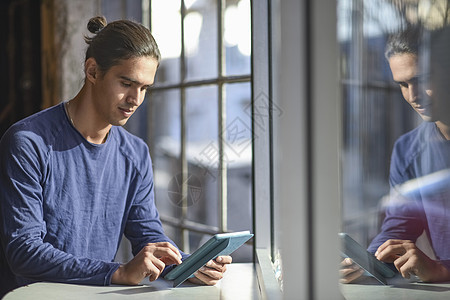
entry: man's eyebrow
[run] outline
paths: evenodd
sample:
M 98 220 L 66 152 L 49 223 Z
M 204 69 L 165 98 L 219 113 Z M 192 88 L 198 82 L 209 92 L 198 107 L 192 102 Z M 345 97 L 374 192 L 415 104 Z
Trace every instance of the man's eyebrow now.
M 425 73 L 422 74 L 418 74 L 412 77 L 407 79 L 407 80 L 400 81 L 394 80 L 394 82 L 399 84 L 401 83 L 405 83 L 409 82 L 414 81 L 425 79 L 427 79 L 431 76 L 429 75 L 431 74 Z
M 404 84 L 407 82 L 403 81 L 399 81 L 395 80 L 393 81 L 397 84 Z
M 126 76 L 121 75 L 120 77 L 119 75 L 120 78 L 124 80 L 129 81 L 137 85 L 141 85 L 146 86 L 148 87 L 152 85 L 150 84 L 144 84 L 137 80 L 130 78 Z

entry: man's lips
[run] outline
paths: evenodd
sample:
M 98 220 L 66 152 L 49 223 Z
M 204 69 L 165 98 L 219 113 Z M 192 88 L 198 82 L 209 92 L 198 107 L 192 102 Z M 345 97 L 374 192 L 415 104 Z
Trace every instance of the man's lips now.
M 420 114 L 424 114 L 429 113 L 431 108 L 431 104 L 427 104 L 425 105 L 418 105 L 414 106 L 414 109 Z
M 130 116 L 134 113 L 134 109 L 124 108 L 119 107 L 119 110 L 126 116 Z

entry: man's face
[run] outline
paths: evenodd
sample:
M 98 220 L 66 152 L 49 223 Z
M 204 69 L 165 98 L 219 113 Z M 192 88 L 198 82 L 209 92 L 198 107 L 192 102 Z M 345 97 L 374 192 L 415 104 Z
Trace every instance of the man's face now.
M 389 58 L 389 63 L 392 73 L 394 81 L 398 83 L 404 98 L 419 115 L 426 121 L 433 121 L 431 113 L 431 106 L 432 104 L 431 99 L 432 91 L 426 86 L 428 85 L 427 81 L 428 79 L 426 75 L 421 73 L 418 64 L 418 59 L 416 55 L 412 54 L 396 54 Z
M 113 66 L 109 70 L 97 77 L 93 86 L 93 103 L 96 117 L 98 121 L 106 125 L 123 126 L 140 105 L 143 103 L 147 88 L 153 84 L 158 64 L 155 58 L 149 57 L 138 57 L 121 61 L 118 65 Z

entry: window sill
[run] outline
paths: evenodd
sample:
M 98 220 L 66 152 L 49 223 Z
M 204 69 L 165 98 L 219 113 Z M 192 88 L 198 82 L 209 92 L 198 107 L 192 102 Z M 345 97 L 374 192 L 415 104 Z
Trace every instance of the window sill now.
M 275 275 L 269 253 L 268 249 L 256 249 L 256 268 L 258 287 L 259 287 L 260 299 L 282 299 L 282 293 L 278 282 Z

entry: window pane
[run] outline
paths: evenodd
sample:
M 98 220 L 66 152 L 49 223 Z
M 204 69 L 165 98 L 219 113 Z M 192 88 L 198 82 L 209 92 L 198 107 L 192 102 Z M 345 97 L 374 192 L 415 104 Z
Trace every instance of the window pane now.
M 189 179 L 188 183 L 192 188 L 190 189 L 192 201 L 188 201 L 188 219 L 194 221 L 213 226 L 218 226 L 218 121 L 218 103 L 217 96 L 218 92 L 216 86 L 204 86 L 206 87 L 190 88 L 186 90 L 186 137 L 187 143 L 186 148 L 188 164 L 188 173 Z
M 343 230 L 349 233 L 360 243 L 367 246 L 378 232 L 382 216 L 378 210 L 382 199 L 389 191 L 389 164 L 393 143 L 401 134 L 414 127 L 417 121 L 408 104 L 403 100 L 398 86 L 394 84 L 388 63 L 384 57 L 384 50 L 389 32 L 399 26 L 395 18 L 390 22 L 374 22 L 374 16 L 395 15 L 395 11 L 391 6 L 378 7 L 370 6 L 368 1 L 352 6 L 349 1 L 340 1 L 339 25 L 342 67 L 341 71 L 344 112 L 344 136 L 342 156 L 343 212 Z M 362 14 L 365 18 L 355 18 L 357 14 Z M 384 10 L 384 14 L 376 10 L 379 9 Z M 389 24 L 392 28 L 383 28 Z
M 228 228 L 232 231 L 252 230 L 252 211 L 251 207 L 252 199 L 252 141 L 251 116 L 249 113 L 251 110 L 251 87 L 250 83 L 239 83 L 225 85 L 227 119 L 225 131 L 225 151 L 226 155 L 224 159 L 227 163 L 228 204 Z M 252 257 L 252 246 L 246 245 L 236 251 L 233 255 L 233 261 L 251 261 Z
M 122 0 L 110 0 L 112 1 L 103 2 L 101 3 L 102 7 L 102 12 L 105 17 L 106 17 L 108 22 L 121 19 L 123 18 L 122 4 Z
M 161 52 L 162 60 L 157 72 L 155 80 L 156 85 L 179 83 L 181 79 L 180 74 L 181 37 L 181 16 L 180 12 L 181 2 L 180 0 L 151 0 L 151 30 Z
M 175 183 L 181 172 L 181 168 L 180 151 L 181 147 L 180 132 L 180 93 L 178 89 L 176 90 L 160 91 L 152 92 L 149 103 L 152 105 L 150 123 L 151 121 L 151 138 L 149 142 L 153 162 L 156 205 L 161 216 L 166 216 L 179 217 L 182 213 L 176 197 L 178 191 Z M 179 245 L 181 245 L 179 231 L 172 227 L 164 226 L 167 235 L 171 237 Z
M 434 1 L 360 1 L 340 0 L 338 7 L 338 37 L 340 45 L 341 86 L 343 102 L 342 196 L 342 229 L 365 248 L 374 253 L 382 243 L 390 239 L 411 240 L 428 258 L 444 261 L 450 258 L 449 243 L 448 201 L 450 193 L 448 189 L 448 170 L 450 166 L 450 151 L 447 133 L 448 121 L 447 96 L 449 31 L 441 31 L 447 21 L 448 9 Z M 421 262 L 426 259 L 421 256 L 417 260 Z M 426 271 L 419 276 L 426 276 Z
M 213 77 L 217 77 L 218 73 L 218 62 L 217 33 L 218 29 L 217 24 L 217 1 L 194 1 L 191 6 L 187 4 L 187 10 L 184 22 L 184 37 L 187 73 L 186 74 L 187 80 L 196 80 L 207 79 Z
M 131 19 L 140 22 L 142 18 L 142 0 L 126 0 L 128 1 L 120 0 L 109 0 L 107 1 L 101 1 L 101 6 L 102 16 L 103 14 L 109 23 L 116 20 L 125 19 Z
M 224 39 L 226 60 L 225 75 L 237 75 L 250 74 L 251 36 L 250 0 L 227 0 L 224 19 Z
M 205 243 L 211 238 L 211 235 L 194 232 L 190 231 L 192 232 L 189 232 L 189 238 L 190 248 L 191 246 L 190 252 L 192 253 Z

